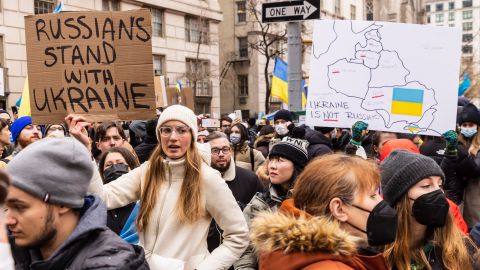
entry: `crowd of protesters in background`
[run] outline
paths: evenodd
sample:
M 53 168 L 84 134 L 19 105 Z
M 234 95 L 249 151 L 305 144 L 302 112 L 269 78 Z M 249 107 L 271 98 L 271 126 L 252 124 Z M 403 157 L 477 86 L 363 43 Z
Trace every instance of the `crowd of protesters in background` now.
M 175 104 L 162 110 L 156 119 L 128 122 L 107 121 L 92 124 L 80 115 L 68 115 L 63 123 L 36 125 L 29 115 L 13 120 L 6 111 L 0 111 L 0 206 L 5 209 L 0 216 L 0 269 L 210 269 L 263 269 L 392 269 L 399 270 L 440 269 L 461 270 L 480 269 L 480 134 L 480 113 L 475 105 L 461 103 L 457 117 L 457 129 L 436 137 L 368 130 L 368 123 L 356 122 L 350 129 L 321 126 L 311 127 L 298 122 L 294 113 L 284 109 L 275 112 L 272 118 L 238 119 L 233 112 L 218 119 L 218 126 L 202 126 L 202 120 L 211 116 L 203 114 L 197 116 L 187 107 Z

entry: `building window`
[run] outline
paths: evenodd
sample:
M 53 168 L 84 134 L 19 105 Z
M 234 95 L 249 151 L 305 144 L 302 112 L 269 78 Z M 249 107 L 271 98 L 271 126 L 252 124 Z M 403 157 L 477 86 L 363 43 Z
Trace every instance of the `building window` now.
M 450 12 L 449 15 L 449 21 L 454 21 L 455 19 L 455 13 L 454 12 Z
M 463 0 L 462 3 L 462 7 L 464 8 L 468 7 L 472 7 L 473 1 L 471 0 Z
M 436 14 L 436 20 L 434 20 L 438 23 L 439 22 L 443 22 L 444 18 L 444 15 L 442 14 Z
M 468 54 L 473 52 L 473 49 L 471 45 L 466 45 L 462 46 L 462 51 L 463 53 Z
M 152 32 L 153 36 L 162 37 L 163 35 L 163 24 L 164 14 L 162 10 L 154 8 L 151 8 L 152 20 Z
M 374 17 L 373 19 L 374 10 L 373 1 L 371 0 L 367 0 L 366 3 L 366 17 L 367 21 L 373 21 Z
M 155 76 L 166 75 L 165 68 L 165 56 L 163 55 L 153 55 L 153 60 L 154 74 Z
M 449 2 L 449 9 L 451 10 L 455 8 L 455 2 Z
M 455 24 L 449 24 L 449 27 L 455 27 Z
M 247 37 L 239 37 L 238 39 L 239 51 L 239 55 L 241 58 L 245 58 L 248 57 L 248 41 Z
M 204 60 L 188 59 L 186 59 L 186 67 L 187 77 L 188 77 L 192 80 L 200 80 L 206 78 L 208 78 L 209 74 L 209 62 Z
M 41 14 L 52 13 L 55 8 L 56 2 L 56 0 L 34 0 L 34 14 Z
M 473 18 L 473 14 L 472 10 L 467 10 L 462 12 L 462 16 L 464 20 L 468 19 L 472 19 Z
M 437 3 L 435 6 L 436 11 L 443 11 L 443 3 Z
M 248 75 L 238 75 L 237 79 L 238 79 L 239 96 L 248 96 Z
M 462 24 L 462 27 L 463 31 L 468 31 L 473 29 L 473 23 L 471 22 L 466 22 Z
M 236 2 L 237 10 L 237 22 L 246 22 L 246 1 L 238 1 Z
M 462 41 L 465 42 L 471 42 L 473 39 L 473 35 L 471 34 L 463 34 L 462 37 Z
M 102 9 L 105 11 L 119 11 L 120 9 L 120 1 L 118 0 L 102 0 Z
M 340 16 L 341 12 L 341 0 L 335 0 L 335 4 L 334 9 L 335 15 Z
M 430 16 L 427 16 L 427 23 L 431 23 L 431 19 Z
M 353 20 L 357 19 L 356 18 L 356 6 L 354 5 L 350 5 L 350 18 Z
M 185 17 L 185 30 L 186 40 L 189 42 L 206 44 L 208 43 L 209 29 L 209 23 L 207 19 L 203 18 L 193 17 L 187 17 L 189 16 Z
M 210 74 L 210 66 L 209 62 L 205 60 L 195 59 L 186 59 L 186 73 L 188 81 L 187 86 L 191 87 L 195 87 L 195 96 L 212 96 L 211 89 L 211 84 L 209 80 Z
M 427 4 L 426 7 L 426 12 L 430 12 L 431 10 L 431 8 L 429 4 Z

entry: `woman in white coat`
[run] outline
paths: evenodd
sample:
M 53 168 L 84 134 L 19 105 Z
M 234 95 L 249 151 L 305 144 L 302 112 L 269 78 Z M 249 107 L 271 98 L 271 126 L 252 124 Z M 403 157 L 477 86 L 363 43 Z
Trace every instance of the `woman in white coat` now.
M 136 222 L 140 239 L 140 244 L 145 250 L 151 269 L 183 269 L 188 270 L 199 269 L 227 269 L 241 256 L 248 244 L 248 228 L 242 213 L 231 192 L 219 173 L 203 162 L 196 143 L 198 130 L 196 116 L 189 108 L 179 105 L 173 105 L 164 110 L 157 123 L 157 135 L 159 144 L 151 155 L 150 159 L 138 168 L 110 183 L 103 185 L 98 177 L 92 180 L 90 191 L 99 195 L 104 201 L 109 209 L 114 209 L 139 200 L 140 208 Z M 210 254 L 207 248 L 207 236 L 212 217 L 223 230 L 223 243 Z M 80 117 L 68 116 L 66 120 L 74 134 L 79 134 L 85 125 Z

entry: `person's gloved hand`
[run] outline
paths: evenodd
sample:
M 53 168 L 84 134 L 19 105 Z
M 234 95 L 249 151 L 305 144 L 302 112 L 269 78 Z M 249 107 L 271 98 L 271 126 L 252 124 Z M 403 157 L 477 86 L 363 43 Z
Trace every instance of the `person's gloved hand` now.
M 364 131 L 368 128 L 368 124 L 362 121 L 357 121 L 352 127 L 352 138 L 350 141 L 351 144 L 356 145 L 361 145 L 362 140 L 362 136 L 363 132 Z
M 452 130 L 450 130 L 441 135 L 446 141 L 445 156 L 457 156 L 458 152 L 457 149 L 458 143 L 458 139 L 457 141 L 458 136 L 456 132 Z

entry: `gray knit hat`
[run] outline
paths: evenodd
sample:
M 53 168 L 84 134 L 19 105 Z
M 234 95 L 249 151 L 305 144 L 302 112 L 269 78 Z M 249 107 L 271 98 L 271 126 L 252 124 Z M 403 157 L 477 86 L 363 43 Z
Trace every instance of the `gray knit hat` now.
M 445 181 L 445 177 L 441 168 L 432 158 L 403 150 L 395 150 L 383 161 L 380 167 L 382 188 L 385 201 L 392 206 L 408 191 L 408 189 L 420 181 L 431 176 L 439 176 Z
M 72 208 L 81 208 L 84 204 L 84 198 L 94 171 L 91 156 L 85 146 L 73 138 L 49 138 L 33 143 L 23 150 L 10 161 L 7 166 L 7 171 L 10 176 L 12 185 L 47 203 L 60 205 Z

